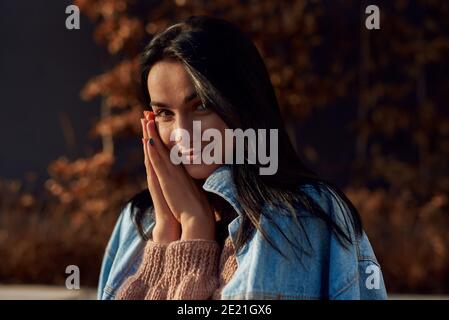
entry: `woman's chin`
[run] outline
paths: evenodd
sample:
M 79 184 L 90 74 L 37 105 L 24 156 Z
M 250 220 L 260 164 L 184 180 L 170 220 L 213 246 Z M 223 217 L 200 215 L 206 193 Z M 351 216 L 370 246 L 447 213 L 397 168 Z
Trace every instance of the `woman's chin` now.
M 184 164 L 184 167 L 189 175 L 194 179 L 207 179 L 217 168 L 221 166 L 221 164 L 209 164 L 211 165 L 203 164 Z

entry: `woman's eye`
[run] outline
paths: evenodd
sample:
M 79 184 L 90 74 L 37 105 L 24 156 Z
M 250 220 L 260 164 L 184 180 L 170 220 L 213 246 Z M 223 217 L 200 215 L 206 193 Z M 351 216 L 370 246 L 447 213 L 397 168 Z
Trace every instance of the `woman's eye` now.
M 206 105 L 204 103 L 202 103 L 200 104 L 196 107 L 197 112 L 198 111 L 204 111 L 208 109 Z
M 172 113 L 168 110 L 160 109 L 155 112 L 155 117 L 159 118 L 166 119 L 172 116 Z

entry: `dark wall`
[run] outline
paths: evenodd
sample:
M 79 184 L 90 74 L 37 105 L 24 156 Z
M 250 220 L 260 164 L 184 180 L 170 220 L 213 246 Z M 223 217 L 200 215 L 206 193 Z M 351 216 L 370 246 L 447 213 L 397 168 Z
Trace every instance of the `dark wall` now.
M 0 177 L 13 178 L 21 178 L 28 172 L 36 172 L 41 180 L 46 175 L 48 163 L 59 156 L 65 154 L 71 157 L 84 156 L 93 146 L 93 142 L 88 138 L 87 133 L 95 119 L 99 114 L 99 100 L 87 103 L 80 99 L 80 90 L 89 78 L 105 69 L 106 53 L 102 47 L 96 45 L 92 40 L 92 25 L 86 17 L 81 15 L 81 30 L 67 30 L 65 26 L 66 14 L 65 9 L 72 1 L 36 1 L 1 0 L 0 6 Z

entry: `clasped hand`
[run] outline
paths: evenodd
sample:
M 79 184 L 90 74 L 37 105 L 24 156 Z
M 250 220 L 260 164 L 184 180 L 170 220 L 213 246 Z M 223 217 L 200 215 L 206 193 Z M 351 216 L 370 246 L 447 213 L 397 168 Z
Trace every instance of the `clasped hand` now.
M 168 243 L 179 239 L 184 240 L 200 239 L 215 240 L 215 217 L 214 212 L 208 201 L 206 194 L 188 174 L 182 164 L 174 165 L 170 160 L 169 151 L 163 143 L 158 133 L 153 112 L 145 111 L 145 118 L 141 119 L 143 135 L 144 160 L 146 171 L 148 188 L 151 195 L 155 212 L 155 218 L 156 222 L 152 234 L 152 240 L 161 243 Z

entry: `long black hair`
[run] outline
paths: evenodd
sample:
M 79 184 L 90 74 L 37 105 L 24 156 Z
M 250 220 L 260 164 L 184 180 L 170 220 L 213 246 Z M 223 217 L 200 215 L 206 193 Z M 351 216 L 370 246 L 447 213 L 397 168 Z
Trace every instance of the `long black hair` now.
M 297 218 L 298 205 L 304 207 L 312 214 L 324 220 L 331 229 L 345 245 L 353 243 L 351 230 L 335 221 L 318 203 L 299 187 L 307 184 L 319 191 L 328 190 L 328 194 L 344 205 L 343 214 L 349 219 L 356 236 L 362 235 L 362 225 L 360 217 L 356 209 L 339 188 L 319 177 L 305 166 L 295 151 L 285 129 L 273 86 L 264 62 L 257 49 L 250 39 L 234 25 L 224 20 L 205 16 L 192 16 L 181 22 L 173 25 L 155 36 L 144 50 L 141 62 L 141 83 L 146 107 L 151 100 L 147 85 L 148 73 L 153 65 L 162 59 L 175 59 L 183 64 L 193 81 L 196 90 L 203 103 L 214 110 L 230 128 L 278 130 L 278 172 L 273 175 L 259 175 L 260 163 L 232 165 L 232 175 L 237 191 L 238 201 L 243 208 L 242 222 L 237 234 L 236 251 L 240 249 L 257 229 L 263 236 L 279 253 L 283 254 L 274 244 L 265 230 L 260 225 L 263 204 L 285 203 L 289 208 L 296 224 L 302 228 L 301 220 Z M 141 221 L 145 211 L 151 204 L 151 198 L 147 189 L 131 199 L 132 206 L 136 207 L 134 218 L 140 234 L 145 240 L 149 236 L 143 233 Z M 278 228 L 291 245 L 291 240 Z

